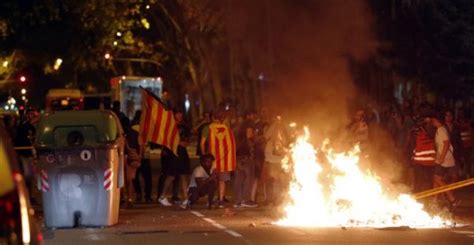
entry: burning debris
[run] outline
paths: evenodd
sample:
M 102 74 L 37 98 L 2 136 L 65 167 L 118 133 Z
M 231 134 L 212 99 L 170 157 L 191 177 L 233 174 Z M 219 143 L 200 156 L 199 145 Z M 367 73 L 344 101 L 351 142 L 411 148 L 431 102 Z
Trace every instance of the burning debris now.
M 359 150 L 357 146 L 353 151 L 338 153 L 327 147 L 316 149 L 309 142 L 309 133 L 306 127 L 304 134 L 300 136 L 292 146 L 289 157 L 282 163 L 285 170 L 291 173 L 293 177 L 289 187 L 289 200 L 284 207 L 284 217 L 277 221 L 276 225 L 289 226 L 312 227 L 400 227 L 423 228 L 435 228 L 451 226 L 452 222 L 439 216 L 432 216 L 424 210 L 423 204 L 419 203 L 410 195 L 401 193 L 393 194 L 383 187 L 378 176 L 368 171 L 364 173 L 359 164 Z M 321 153 L 327 160 L 329 169 L 323 168 L 319 157 Z M 330 178 L 326 184 L 321 183 L 323 178 Z M 331 174 L 325 173 L 331 170 Z

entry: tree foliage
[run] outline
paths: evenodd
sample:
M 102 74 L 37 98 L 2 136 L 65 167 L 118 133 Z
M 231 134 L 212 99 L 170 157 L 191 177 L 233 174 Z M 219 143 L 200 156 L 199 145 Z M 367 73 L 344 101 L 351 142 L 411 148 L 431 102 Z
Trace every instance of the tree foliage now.
M 228 43 L 223 19 L 226 10 L 223 2 L 210 0 L 180 0 L 122 1 L 104 0 L 28 1 L 5 0 L 0 2 L 0 46 L 4 47 L 0 52 L 1 57 L 11 57 L 15 53 L 16 61 L 9 71 L 18 72 L 28 67 L 35 67 L 36 76 L 49 83 L 67 84 L 86 87 L 91 84 L 105 89 L 106 82 L 110 77 L 120 75 L 158 75 L 165 78 L 165 86 L 178 95 L 189 94 L 193 101 L 199 101 L 200 107 L 212 107 L 226 98 L 223 92 L 228 86 Z M 52 69 L 54 61 L 59 57 L 64 61 L 60 70 Z M 109 53 L 114 59 L 104 60 L 104 53 Z M 126 59 L 135 58 L 144 62 L 131 62 Z
M 378 16 L 386 19 L 380 22 L 386 37 L 392 44 L 390 51 L 386 53 L 393 63 L 393 68 L 405 77 L 413 78 L 426 84 L 434 90 L 449 97 L 469 97 L 473 90 L 474 76 L 474 62 L 472 58 L 474 54 L 474 4 L 469 0 L 411 0 L 409 1 L 391 1 L 391 15 Z

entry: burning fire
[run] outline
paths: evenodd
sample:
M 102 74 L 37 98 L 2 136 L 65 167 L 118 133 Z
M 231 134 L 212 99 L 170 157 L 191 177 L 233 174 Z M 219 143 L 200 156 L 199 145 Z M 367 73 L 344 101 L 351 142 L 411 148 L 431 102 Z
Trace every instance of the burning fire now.
M 407 226 L 417 228 L 434 228 L 448 226 L 452 223 L 438 216 L 431 216 L 423 209 L 423 205 L 407 194 L 389 195 L 382 186 L 379 177 L 369 172 L 363 172 L 359 166 L 359 152 L 358 148 L 346 153 L 335 153 L 330 149 L 315 149 L 309 142 L 309 132 L 305 127 L 305 134 L 299 137 L 290 151 L 291 158 L 283 161 L 283 168 L 287 171 L 292 172 L 292 180 L 289 187 L 289 201 L 284 208 L 285 216 L 275 224 L 285 226 L 318 227 L 392 227 Z M 318 160 L 317 154 L 324 154 L 328 161 L 332 173 L 326 186 L 321 183 L 321 179 L 329 176 Z

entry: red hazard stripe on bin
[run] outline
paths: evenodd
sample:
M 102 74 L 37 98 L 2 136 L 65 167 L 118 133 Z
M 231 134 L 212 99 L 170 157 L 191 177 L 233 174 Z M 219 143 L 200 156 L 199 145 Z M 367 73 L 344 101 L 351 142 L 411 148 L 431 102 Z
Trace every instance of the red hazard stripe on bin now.
M 112 186 L 112 179 L 113 175 L 112 168 L 111 168 L 104 170 L 104 181 L 103 179 L 104 190 L 111 190 Z
M 44 192 L 48 192 L 49 190 L 48 176 L 46 171 L 45 170 L 41 170 L 40 172 L 41 184 L 41 190 Z

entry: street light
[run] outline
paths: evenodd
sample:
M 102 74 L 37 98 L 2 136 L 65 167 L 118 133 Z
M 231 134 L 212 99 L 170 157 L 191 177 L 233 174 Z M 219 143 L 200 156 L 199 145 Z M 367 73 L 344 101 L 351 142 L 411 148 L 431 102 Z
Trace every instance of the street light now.
M 53 69 L 57 71 L 57 69 L 58 71 L 63 61 L 61 58 L 57 58 L 54 65 Z
M 26 77 L 25 76 L 21 76 L 20 79 L 21 82 L 25 82 L 26 81 Z
M 27 91 L 24 87 L 22 90 L 21 88 L 21 94 L 24 95 L 25 95 Z
M 4 61 L 3 63 L 3 67 L 6 68 L 8 67 L 9 62 L 8 61 Z
M 107 52 L 104 56 L 104 58 L 108 60 L 109 59 L 111 59 L 111 55 L 108 53 Z

